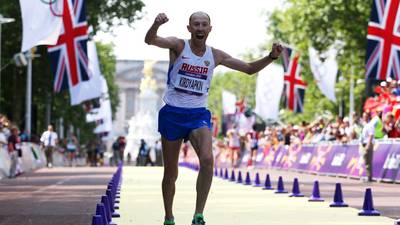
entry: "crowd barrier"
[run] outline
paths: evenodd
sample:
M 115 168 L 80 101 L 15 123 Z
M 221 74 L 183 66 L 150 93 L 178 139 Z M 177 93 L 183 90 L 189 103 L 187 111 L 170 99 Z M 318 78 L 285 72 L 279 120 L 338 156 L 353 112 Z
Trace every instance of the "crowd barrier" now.
M 360 154 L 359 145 L 358 143 L 341 144 L 337 143 L 320 143 L 312 145 L 294 145 L 288 146 L 280 145 L 264 149 L 260 149 L 257 153 L 256 161 L 254 166 L 258 168 L 271 168 L 300 171 L 313 173 L 352 177 L 360 178 L 365 176 L 365 166 L 363 158 Z M 377 141 L 374 146 L 373 161 L 373 179 L 391 182 L 400 182 L 400 174 L 399 170 L 400 164 L 400 141 Z M 243 156 L 241 162 L 241 166 L 247 166 L 250 159 L 250 153 L 246 152 Z M 229 159 L 218 158 L 216 163 L 220 166 L 228 166 Z

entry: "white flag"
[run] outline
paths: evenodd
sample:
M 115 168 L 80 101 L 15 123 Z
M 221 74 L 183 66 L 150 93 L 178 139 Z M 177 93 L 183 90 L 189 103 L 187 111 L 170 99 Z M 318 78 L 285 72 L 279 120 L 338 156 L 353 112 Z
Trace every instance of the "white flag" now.
M 256 104 L 255 111 L 259 116 L 265 120 L 270 119 L 277 120 L 279 116 L 279 107 L 280 99 L 282 94 L 284 83 L 284 74 L 283 67 L 279 65 L 275 64 L 271 64 L 259 72 L 257 79 L 256 88 Z
M 57 43 L 62 27 L 62 22 L 63 0 L 52 0 L 48 1 L 30 0 L 20 0 L 20 4 L 22 20 L 23 24 L 23 31 L 22 44 L 21 51 L 24 52 L 36 46 L 41 45 L 53 45 Z
M 97 126 L 94 131 L 94 133 L 98 133 L 109 132 L 112 130 L 112 117 L 111 104 L 109 98 L 107 83 L 107 82 L 103 76 L 101 76 L 102 85 L 101 88 L 102 92 L 102 96 L 100 100 L 100 107 L 96 116 L 97 120 L 101 120 L 103 122 Z
M 338 72 L 338 65 L 336 61 L 337 50 L 332 47 L 326 52 L 322 54 L 318 54 L 318 52 L 314 48 L 310 47 L 309 50 L 310 63 L 310 67 L 319 88 L 324 95 L 329 99 L 334 102 L 336 102 L 335 91 L 336 76 Z M 321 61 L 320 57 L 325 58 L 324 62 Z
M 232 93 L 228 91 L 223 90 L 222 93 L 222 99 L 223 113 L 224 115 L 229 114 L 235 114 L 236 110 L 236 96 Z
M 88 60 L 88 64 L 89 72 L 90 79 L 86 81 L 80 82 L 76 85 L 69 88 L 71 99 L 71 105 L 76 105 L 81 103 L 87 100 L 93 99 L 101 97 L 102 93 L 102 89 L 101 88 L 102 84 L 101 77 L 101 72 L 100 70 L 96 47 L 94 41 L 87 41 Z

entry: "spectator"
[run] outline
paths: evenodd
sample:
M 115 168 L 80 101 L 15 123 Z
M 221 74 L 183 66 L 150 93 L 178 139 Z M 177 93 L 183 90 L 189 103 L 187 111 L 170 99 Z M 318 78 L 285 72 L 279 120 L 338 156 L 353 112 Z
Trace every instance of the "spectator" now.
M 232 166 L 235 167 L 237 166 L 239 156 L 240 144 L 240 137 L 236 124 L 234 124 L 232 128 L 227 131 L 228 142 L 228 146 L 230 151 L 229 155 L 231 163 Z
M 111 164 L 115 166 L 117 166 L 120 162 L 121 157 L 120 155 L 119 138 L 121 137 L 118 137 L 114 142 L 112 145 L 113 154 L 112 158 L 112 162 Z
M 376 114 L 372 119 L 373 123 L 376 123 L 374 127 L 375 127 L 375 139 L 382 139 L 384 136 L 385 135 L 383 129 L 383 124 L 382 119 L 383 113 L 381 108 L 378 108 Z
M 139 153 L 137 157 L 137 166 L 147 166 L 147 164 L 151 164 L 151 166 L 154 166 L 154 164 L 151 159 L 150 156 L 150 149 L 148 145 L 147 144 L 144 139 L 141 139 L 140 142 Z
M 42 144 L 43 150 L 44 148 L 47 163 L 47 167 L 52 168 L 53 164 L 53 152 L 58 142 L 58 137 L 57 133 L 53 131 L 53 127 L 52 125 L 48 125 L 48 127 L 47 131 L 43 132 L 42 136 L 41 136 L 40 140 Z
M 183 156 L 184 159 L 182 159 L 186 162 L 187 160 L 189 148 L 189 146 L 188 142 L 184 142 L 182 146 Z
M 391 113 L 387 113 L 386 116 L 386 118 L 384 122 L 384 128 L 383 128 L 385 133 L 386 133 L 388 138 L 396 138 L 400 137 L 400 136 L 399 132 L 396 126 L 396 121 L 393 114 Z
M 359 148 L 360 155 L 363 159 L 366 171 L 367 181 L 370 182 L 372 181 L 373 169 L 373 153 L 374 145 L 376 134 L 375 132 L 377 131 L 376 127 L 377 127 L 379 122 L 379 118 L 375 117 L 366 125 L 363 128 L 360 140 L 360 150 Z
M 104 164 L 104 153 L 106 152 L 107 148 L 106 146 L 101 139 L 98 139 L 96 143 L 96 151 L 95 149 L 96 155 L 95 153 L 96 161 L 97 165 L 103 166 Z
M 69 132 L 69 133 L 66 140 L 66 149 L 68 162 L 68 166 L 75 166 L 75 159 L 77 150 L 79 145 L 78 140 L 75 135 L 71 132 Z
M 2 123 L 0 121 L 0 149 L 2 145 L 6 146 L 8 143 L 7 138 L 3 130 L 4 128 Z
M 11 134 L 8 139 L 8 151 L 10 158 L 11 164 L 9 172 L 9 178 L 14 178 L 16 175 L 17 166 L 18 162 L 18 152 L 21 151 L 21 141 L 19 136 L 19 132 L 17 127 L 12 127 L 11 130 Z
M 21 139 L 21 142 L 26 142 L 30 141 L 30 138 L 28 132 L 27 132 L 24 130 L 22 130 L 19 135 Z
M 120 153 L 120 162 L 123 162 L 124 160 L 124 151 L 126 146 L 126 142 L 125 137 L 121 136 L 119 138 L 119 145 L 118 145 Z

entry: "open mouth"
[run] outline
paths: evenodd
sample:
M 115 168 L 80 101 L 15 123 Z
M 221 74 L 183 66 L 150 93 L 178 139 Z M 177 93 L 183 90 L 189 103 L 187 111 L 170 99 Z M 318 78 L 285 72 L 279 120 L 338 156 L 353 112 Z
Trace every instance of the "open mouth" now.
M 202 39 L 206 36 L 205 35 L 204 33 L 197 33 L 195 34 L 196 38 L 201 39 Z

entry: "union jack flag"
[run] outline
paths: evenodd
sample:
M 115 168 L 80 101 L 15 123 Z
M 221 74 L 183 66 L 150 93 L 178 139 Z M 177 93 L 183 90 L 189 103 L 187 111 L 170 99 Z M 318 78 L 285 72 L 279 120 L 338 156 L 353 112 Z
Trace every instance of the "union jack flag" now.
M 59 37 L 57 44 L 53 46 L 47 46 L 51 61 L 51 67 L 52 71 L 55 75 L 54 84 L 54 91 L 56 92 L 73 87 L 83 81 L 89 80 L 87 49 L 88 29 L 86 18 L 84 0 L 61 0 L 63 3 L 63 11 L 62 15 L 63 19 L 63 29 Z
M 304 99 L 305 91 L 307 85 L 302 79 L 300 74 L 301 70 L 300 63 L 299 65 L 300 54 L 295 52 L 294 50 L 288 47 L 284 47 L 282 54 L 283 63 L 284 71 L 284 90 L 283 94 L 284 99 L 284 103 L 287 108 L 295 112 L 299 113 L 303 112 Z
M 400 0 L 373 0 L 373 3 L 371 11 L 370 20 L 368 26 L 366 64 L 366 77 L 375 80 L 385 80 L 389 77 L 398 80 L 400 79 L 400 17 L 399 6 Z

